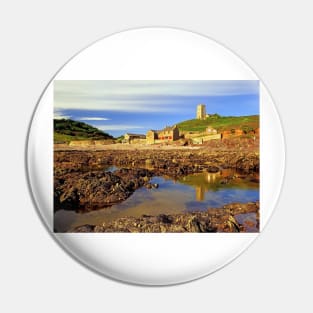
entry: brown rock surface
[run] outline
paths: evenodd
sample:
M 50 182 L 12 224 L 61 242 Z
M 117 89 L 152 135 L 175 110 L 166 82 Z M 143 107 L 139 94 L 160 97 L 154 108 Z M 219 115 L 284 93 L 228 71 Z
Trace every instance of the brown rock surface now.
M 91 169 L 95 170 L 103 168 L 104 166 L 115 165 L 121 167 L 140 167 L 153 168 L 157 175 L 167 175 L 176 177 L 198 172 L 205 170 L 213 172 L 221 168 L 233 168 L 241 171 L 246 174 L 259 171 L 259 155 L 253 152 L 231 152 L 227 151 L 211 152 L 206 148 L 201 150 L 142 150 L 139 152 L 135 150 L 127 150 L 79 151 L 55 151 L 54 156 L 54 162 L 55 174 L 63 173 L 67 171 L 79 171 Z
M 132 169 L 122 168 L 113 173 L 102 171 L 92 171 L 84 173 L 75 172 L 71 173 L 66 173 L 55 177 L 54 196 L 54 207 L 55 211 L 60 209 L 77 210 L 82 210 L 86 211 L 98 208 L 106 207 L 125 200 L 137 189 L 148 183 L 152 175 L 152 172 L 146 169 Z
M 55 151 L 54 156 L 54 209 L 90 210 L 107 206 L 124 201 L 137 189 L 145 185 L 149 188 L 158 188 L 149 183 L 151 176 L 167 176 L 175 179 L 186 175 L 205 171 L 214 172 L 227 168 L 239 170 L 243 176 L 251 176 L 252 180 L 258 180 L 256 176 L 259 171 L 259 156 L 255 153 L 231 152 L 227 151 L 211 152 L 207 149 L 197 150 L 151 150 L 140 150 L 142 151 L 130 150 L 76 151 Z M 105 168 L 114 164 L 120 168 L 113 173 L 105 172 Z M 225 177 L 221 183 L 227 184 L 234 177 Z
M 134 233 L 143 232 L 153 233 L 168 232 L 176 233 L 187 232 L 198 232 L 202 233 L 209 232 L 259 232 L 259 202 L 252 202 L 247 204 L 237 203 L 226 205 L 222 208 L 213 209 L 209 209 L 205 212 L 197 212 L 168 215 L 162 214 L 155 216 L 144 215 L 140 217 L 123 217 L 111 222 L 100 225 L 82 225 L 71 230 L 68 232 L 130 232 Z M 238 216 L 243 214 L 250 215 L 250 219 L 241 221 Z

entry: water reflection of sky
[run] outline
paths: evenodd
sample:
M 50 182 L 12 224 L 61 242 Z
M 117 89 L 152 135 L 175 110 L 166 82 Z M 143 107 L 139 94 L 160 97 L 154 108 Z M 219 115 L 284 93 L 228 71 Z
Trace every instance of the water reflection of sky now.
M 178 181 L 161 177 L 153 177 L 151 182 L 159 184 L 159 188 L 153 189 L 140 188 L 126 200 L 122 203 L 114 205 L 110 207 L 86 213 L 78 213 L 71 211 L 58 211 L 55 215 L 55 225 L 59 231 L 65 231 L 70 228 L 85 224 L 101 224 L 106 221 L 110 221 L 125 216 L 140 216 L 143 214 L 151 215 L 164 214 L 172 214 L 190 211 L 206 210 L 211 207 L 222 207 L 223 205 L 235 202 L 247 202 L 259 200 L 259 184 L 241 180 L 227 184 L 220 183 L 223 178 L 223 173 L 212 174 L 204 173 L 188 176 Z
M 149 200 L 148 205 L 153 206 L 155 201 L 159 202 L 161 198 L 165 197 L 170 205 L 174 206 L 178 203 L 181 208 L 183 207 L 186 211 L 205 210 L 211 207 L 219 207 L 232 202 L 244 202 L 257 201 L 259 198 L 259 192 L 258 188 L 253 188 L 251 187 L 247 189 L 239 188 L 230 188 L 226 185 L 222 186 L 219 190 L 209 190 L 202 185 L 191 186 L 165 179 L 161 177 L 155 177 L 151 180 L 161 186 L 155 190 L 141 190 L 142 195 L 136 195 L 140 198 Z

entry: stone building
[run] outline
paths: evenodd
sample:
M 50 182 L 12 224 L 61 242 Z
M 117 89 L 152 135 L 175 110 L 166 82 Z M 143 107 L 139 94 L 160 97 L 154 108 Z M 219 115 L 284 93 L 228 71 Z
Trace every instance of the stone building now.
M 196 118 L 199 119 L 205 119 L 206 117 L 206 108 L 205 104 L 199 104 L 197 107 L 197 111 Z
M 139 143 L 145 141 L 146 137 L 145 135 L 141 134 L 126 133 L 124 136 L 124 141 L 122 142 L 127 143 Z
M 146 134 L 146 143 L 149 144 L 153 144 L 156 142 L 154 141 L 158 139 L 158 135 L 156 130 L 149 130 Z
M 172 126 L 166 126 L 164 129 L 160 130 L 149 130 L 146 135 L 146 143 L 151 144 L 158 142 L 162 143 L 163 142 L 170 142 L 178 140 L 180 138 L 178 126 L 176 125 Z
M 173 125 L 175 126 L 167 126 L 162 130 L 158 132 L 158 139 L 161 140 L 170 141 L 174 141 L 179 139 L 179 130 L 177 126 L 178 125 Z
M 206 133 L 212 135 L 217 134 L 217 130 L 210 126 L 209 125 L 206 129 Z

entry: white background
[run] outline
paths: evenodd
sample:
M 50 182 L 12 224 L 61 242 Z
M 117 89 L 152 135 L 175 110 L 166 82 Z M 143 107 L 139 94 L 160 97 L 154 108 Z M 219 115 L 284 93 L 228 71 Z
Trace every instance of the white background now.
M 313 210 L 311 198 L 312 190 L 310 162 L 312 158 L 310 146 L 312 103 L 312 37 L 309 30 L 312 26 L 310 1 L 298 1 L 291 5 L 282 1 L 261 1 L 257 2 L 247 1 L 188 1 L 146 1 L 88 1 L 81 5 L 75 1 L 12 1 L 0 6 L 0 18 L 1 52 L 0 56 L 1 94 L 1 160 L 0 164 L 1 204 L 1 305 L 5 312 L 44 310 L 48 312 L 69 311 L 81 312 L 97 310 L 115 312 L 206 311 L 227 312 L 231 311 L 250 312 L 260 312 L 276 310 L 307 312 L 312 311 L 312 226 Z M 25 178 L 24 159 L 25 140 L 29 122 L 39 95 L 52 76 L 67 59 L 93 41 L 105 35 L 139 26 L 175 26 L 195 31 L 213 38 L 230 48 L 250 64 L 270 90 L 275 101 L 282 120 L 287 142 L 287 172 L 281 199 L 271 220 L 260 237 L 241 257 L 220 271 L 198 281 L 173 287 L 149 288 L 126 285 L 106 279 L 91 272 L 72 260 L 50 237 L 41 223 L 33 207 Z

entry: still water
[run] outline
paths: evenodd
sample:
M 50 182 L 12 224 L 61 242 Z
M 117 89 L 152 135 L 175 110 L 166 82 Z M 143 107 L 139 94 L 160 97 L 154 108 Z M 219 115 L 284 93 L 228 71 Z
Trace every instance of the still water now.
M 255 182 L 251 182 L 245 179 L 237 178 L 224 185 L 225 177 L 236 174 L 233 170 L 224 170 L 218 173 L 202 173 L 189 175 L 176 181 L 170 178 L 164 177 L 153 177 L 150 182 L 159 184 L 159 188 L 155 189 L 148 189 L 144 187 L 137 190 L 126 200 L 122 203 L 94 211 L 85 213 L 77 213 L 73 211 L 60 210 L 55 213 L 54 224 L 56 231 L 60 232 L 64 232 L 74 227 L 86 224 L 95 224 L 100 225 L 104 222 L 110 221 L 125 216 L 140 216 L 144 214 L 148 215 L 169 214 L 205 210 L 209 208 L 219 207 L 234 202 L 247 202 L 259 200 L 259 184 Z M 114 171 L 117 168 L 113 167 L 106 170 Z

